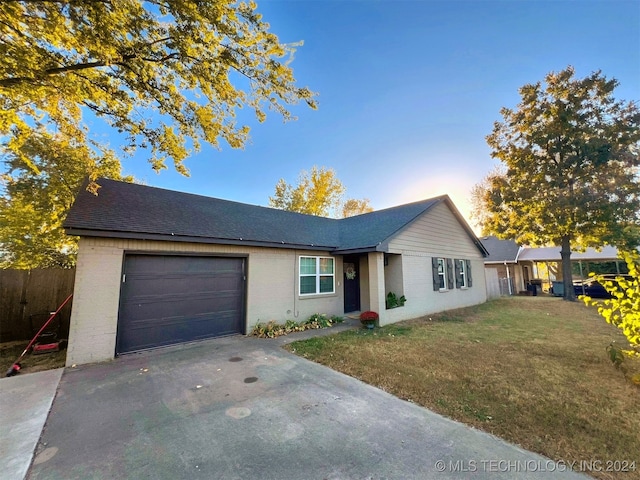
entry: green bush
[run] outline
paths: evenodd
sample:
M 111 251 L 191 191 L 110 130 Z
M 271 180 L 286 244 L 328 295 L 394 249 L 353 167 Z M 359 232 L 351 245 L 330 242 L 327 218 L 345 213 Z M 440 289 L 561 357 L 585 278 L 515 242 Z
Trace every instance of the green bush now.
M 392 292 L 389 292 L 386 297 L 386 309 L 389 309 L 404 306 L 406 299 L 404 295 L 398 298 L 396 294 Z

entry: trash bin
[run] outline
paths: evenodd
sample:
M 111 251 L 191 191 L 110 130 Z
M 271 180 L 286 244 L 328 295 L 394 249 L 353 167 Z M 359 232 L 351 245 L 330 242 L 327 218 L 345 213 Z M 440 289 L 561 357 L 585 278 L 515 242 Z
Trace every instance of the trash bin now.
M 553 296 L 562 297 L 564 296 L 564 285 L 563 281 L 552 281 Z
M 531 292 L 532 296 L 537 296 L 537 287 L 535 284 L 529 283 L 527 285 L 527 291 Z

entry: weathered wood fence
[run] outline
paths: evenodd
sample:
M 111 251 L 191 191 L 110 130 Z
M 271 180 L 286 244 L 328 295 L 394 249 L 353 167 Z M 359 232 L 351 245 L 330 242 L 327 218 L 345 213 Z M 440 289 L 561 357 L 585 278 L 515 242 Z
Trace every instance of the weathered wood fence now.
M 31 339 L 37 331 L 49 317 L 73 291 L 75 274 L 75 269 L 35 269 L 33 270 L 0 270 L 0 342 Z M 72 300 L 60 312 L 51 325 L 56 328 L 59 324 L 59 332 L 60 338 L 68 338 L 70 316 Z

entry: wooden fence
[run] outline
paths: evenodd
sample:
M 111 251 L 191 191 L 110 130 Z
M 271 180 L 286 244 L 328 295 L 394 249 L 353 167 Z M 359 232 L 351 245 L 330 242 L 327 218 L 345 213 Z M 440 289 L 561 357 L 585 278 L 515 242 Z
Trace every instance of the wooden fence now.
M 0 342 L 31 339 L 37 331 L 49 317 L 73 291 L 75 273 L 75 269 L 35 269 L 33 270 L 0 270 Z M 52 323 L 52 327 L 59 328 L 59 338 L 68 338 L 69 326 L 72 300 L 60 312 Z

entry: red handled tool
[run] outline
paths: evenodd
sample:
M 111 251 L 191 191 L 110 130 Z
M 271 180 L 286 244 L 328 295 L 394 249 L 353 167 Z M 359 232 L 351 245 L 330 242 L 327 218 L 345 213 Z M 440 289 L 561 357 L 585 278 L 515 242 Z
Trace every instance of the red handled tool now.
M 40 335 L 61 310 L 69 301 L 72 298 L 73 294 L 70 294 L 58 308 L 43 325 L 38 332 L 30 342 L 20 356 L 9 369 L 6 373 L 6 377 L 10 377 L 18 374 L 21 368 L 21 364 L 20 362 L 30 349 Z

